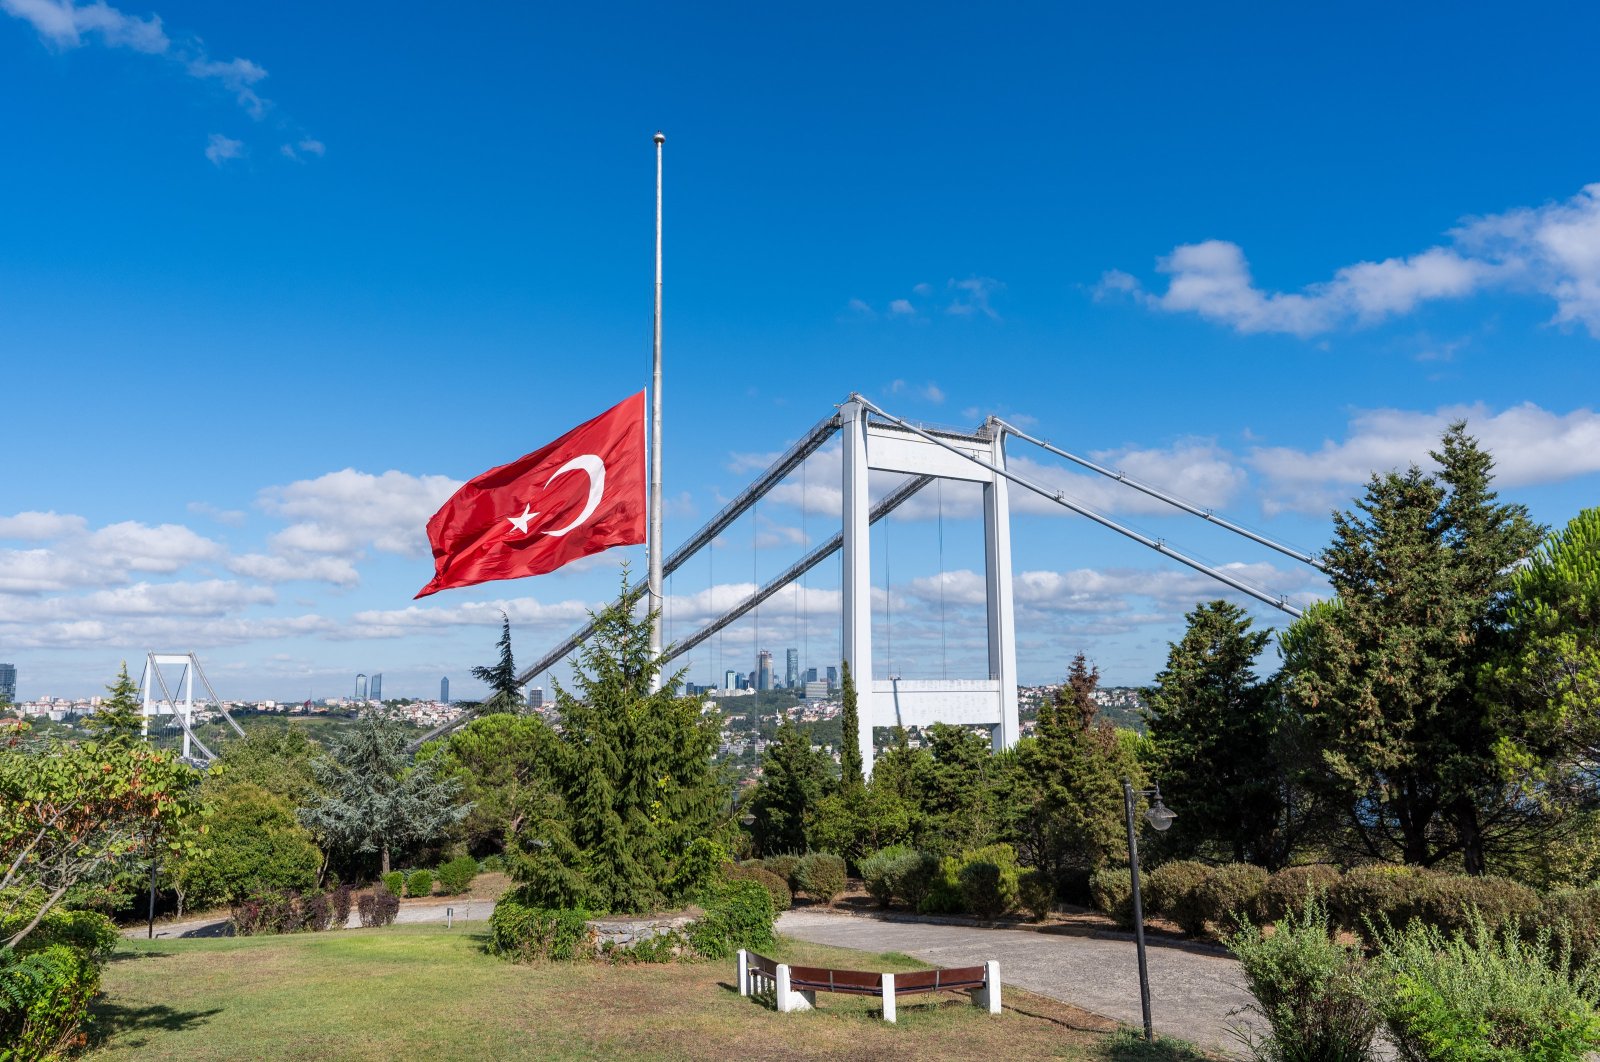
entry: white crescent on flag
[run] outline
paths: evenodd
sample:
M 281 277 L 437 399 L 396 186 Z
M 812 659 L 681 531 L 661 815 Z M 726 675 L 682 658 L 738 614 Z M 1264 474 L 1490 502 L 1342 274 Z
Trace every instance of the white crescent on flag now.
M 595 454 L 584 454 L 573 458 L 557 469 L 546 483 L 546 487 L 562 474 L 575 470 L 583 470 L 589 476 L 589 491 L 585 506 L 577 518 L 563 528 L 544 532 L 553 537 L 563 536 L 586 522 L 598 506 L 603 496 L 606 470 L 603 460 Z

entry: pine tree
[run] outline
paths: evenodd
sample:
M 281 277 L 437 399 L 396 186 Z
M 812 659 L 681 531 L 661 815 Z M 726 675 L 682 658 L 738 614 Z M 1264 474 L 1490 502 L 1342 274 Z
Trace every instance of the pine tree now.
M 824 795 L 828 777 L 828 764 L 822 753 L 812 749 L 808 738 L 786 717 L 781 721 L 774 739 L 766 748 L 761 760 L 762 776 L 748 806 L 755 819 L 750 828 L 758 850 L 763 854 L 802 853 L 808 849 L 808 828 Z
M 840 789 L 845 790 L 861 787 L 864 783 L 863 763 L 860 748 L 860 724 L 857 693 L 848 662 L 844 662 L 841 667 L 842 701 L 841 721 L 842 725 Z
M 143 731 L 142 707 L 138 687 L 130 678 L 125 660 L 123 661 L 117 677 L 112 684 L 106 687 L 108 695 L 97 710 L 84 721 L 85 727 L 102 743 L 128 744 L 139 739 Z
M 411 762 L 406 750 L 412 727 L 386 712 L 368 711 L 332 749 L 329 758 L 310 761 L 312 775 L 321 792 L 299 814 L 300 820 L 330 847 L 349 853 L 379 853 L 382 873 L 390 872 L 393 855 L 437 840 L 467 815 L 472 805 L 459 802 L 460 782 L 439 776 L 437 761 Z
M 1442 468 L 1435 476 L 1417 468 L 1372 477 L 1354 512 L 1335 513 L 1335 539 L 1322 556 L 1337 597 L 1310 610 L 1283 635 L 1288 690 L 1324 760 L 1317 775 L 1326 794 L 1342 806 L 1351 835 L 1364 856 L 1430 866 L 1457 855 L 1469 873 L 1484 873 L 1490 847 L 1525 828 L 1527 804 L 1496 768 L 1492 728 L 1478 691 L 1481 673 L 1499 641 L 1514 567 L 1532 551 L 1541 534 L 1523 506 L 1500 504 L 1491 488 L 1492 460 L 1458 422 L 1450 426 L 1432 457 Z
M 475 666 L 470 669 L 473 677 L 489 686 L 491 691 L 478 709 L 477 714 L 482 715 L 498 713 L 517 713 L 523 704 L 512 652 L 511 636 L 508 615 L 502 611 L 502 632 L 497 645 L 499 656 L 497 663 L 491 666 Z

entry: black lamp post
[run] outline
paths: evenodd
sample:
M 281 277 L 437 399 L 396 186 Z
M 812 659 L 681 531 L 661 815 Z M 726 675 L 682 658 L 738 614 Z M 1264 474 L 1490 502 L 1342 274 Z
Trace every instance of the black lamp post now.
M 1145 818 L 1154 829 L 1161 833 L 1170 827 L 1176 816 L 1162 801 L 1159 785 L 1136 791 L 1126 777 L 1123 781 L 1130 865 L 1133 912 L 1140 986 L 1144 1035 L 1147 1042 L 1153 1041 L 1153 1032 L 1139 869 L 1135 811 L 1137 797 L 1154 796 L 1154 804 L 1145 812 Z

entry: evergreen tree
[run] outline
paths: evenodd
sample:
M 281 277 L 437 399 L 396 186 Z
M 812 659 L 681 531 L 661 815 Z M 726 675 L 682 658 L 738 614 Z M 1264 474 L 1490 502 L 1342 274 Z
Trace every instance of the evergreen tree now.
M 513 657 L 508 614 L 502 612 L 503 623 L 501 636 L 497 643 L 499 659 L 493 666 L 473 666 L 470 670 L 472 676 L 490 687 L 490 694 L 480 705 L 477 710 L 478 715 L 519 712 L 522 706 L 522 697 Z
M 1218 600 L 1200 605 L 1186 616 L 1188 626 L 1181 640 L 1170 644 L 1166 667 L 1158 674 L 1155 687 L 1145 691 L 1156 774 L 1168 802 L 1183 809 L 1183 829 L 1169 840 L 1170 851 L 1194 854 L 1207 847 L 1218 849 L 1236 862 L 1250 862 L 1276 869 L 1286 863 L 1296 838 L 1286 822 L 1288 780 L 1283 755 L 1289 720 L 1276 682 L 1257 678 L 1252 664 L 1271 638 L 1268 630 L 1252 631 L 1250 617 L 1240 607 Z
M 1323 750 L 1317 777 L 1327 794 L 1341 805 L 1362 854 L 1427 866 L 1458 855 L 1469 873 L 1484 873 L 1491 848 L 1528 827 L 1527 804 L 1497 769 L 1492 728 L 1478 691 L 1481 672 L 1499 643 L 1514 568 L 1538 543 L 1540 532 L 1521 505 L 1499 504 L 1491 488 L 1492 460 L 1458 422 L 1449 428 L 1433 458 L 1441 467 L 1435 476 L 1416 468 L 1372 477 L 1354 512 L 1335 513 L 1335 542 L 1322 554 L 1337 598 L 1309 610 L 1282 637 L 1292 703 L 1303 713 L 1312 745 Z
M 124 660 L 117 677 L 112 684 L 106 687 L 108 696 L 103 700 L 101 706 L 84 721 L 84 726 L 102 743 L 128 744 L 139 739 L 143 731 L 142 705 L 138 686 L 131 680 Z
M 823 753 L 813 750 L 808 739 L 790 719 L 784 717 L 761 759 L 762 775 L 748 806 L 755 819 L 750 828 L 756 847 L 762 854 L 802 853 L 808 850 L 808 829 L 828 787 L 829 763 Z
M 472 806 L 459 802 L 460 782 L 439 776 L 436 762 L 425 761 L 412 765 L 406 749 L 412 727 L 383 711 L 368 711 L 333 748 L 328 758 L 311 762 L 312 775 L 321 792 L 299 814 L 300 821 L 330 847 L 349 853 L 379 853 L 382 873 L 391 871 L 393 853 L 406 851 L 438 839 L 468 814 Z
M 844 790 L 858 788 L 864 784 L 863 762 L 860 747 L 860 724 L 857 693 L 848 662 L 844 662 L 841 667 L 842 699 L 841 722 L 842 726 L 840 787 Z

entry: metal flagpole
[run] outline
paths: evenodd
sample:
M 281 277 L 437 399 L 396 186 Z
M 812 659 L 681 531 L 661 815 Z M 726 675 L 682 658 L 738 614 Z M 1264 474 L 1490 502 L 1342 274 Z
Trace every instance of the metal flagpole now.
M 662 651 L 661 612 L 663 602 L 662 587 L 662 460 L 661 456 L 662 386 L 661 350 L 662 284 L 662 156 L 665 137 L 659 130 L 655 135 L 657 171 L 654 311 L 653 324 L 653 357 L 651 407 L 648 567 L 649 609 L 656 614 L 650 625 L 649 651 L 653 659 Z M 651 691 L 660 689 L 661 677 L 658 670 L 651 676 Z

